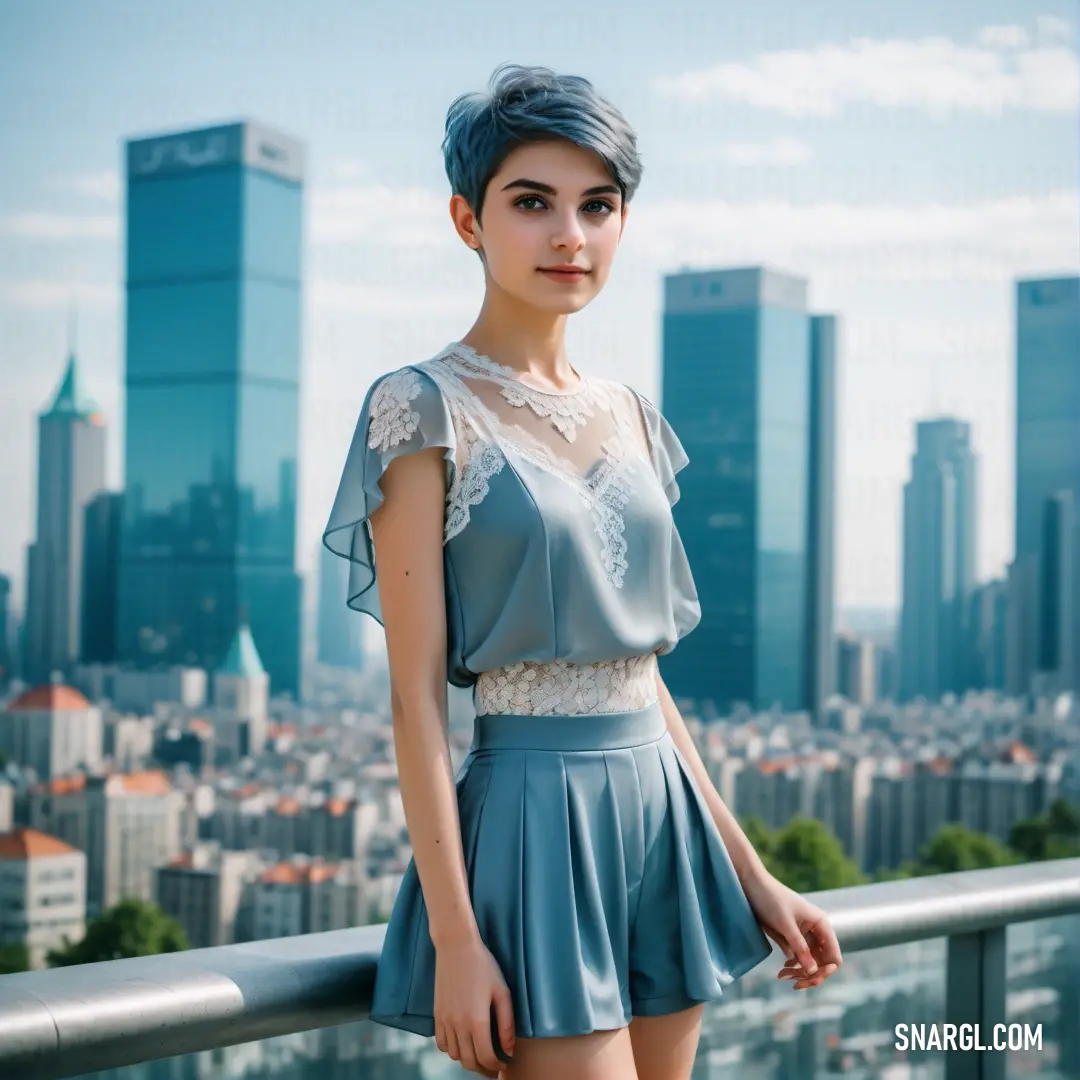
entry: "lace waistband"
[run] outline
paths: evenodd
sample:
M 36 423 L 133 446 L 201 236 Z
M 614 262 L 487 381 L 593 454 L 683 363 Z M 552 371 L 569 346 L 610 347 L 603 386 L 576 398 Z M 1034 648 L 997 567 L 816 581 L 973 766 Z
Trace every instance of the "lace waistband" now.
M 657 666 L 656 653 L 588 664 L 577 664 L 559 660 L 548 662 L 524 661 L 481 673 L 474 686 L 473 699 L 477 714 L 550 715 L 582 715 L 629 711 L 642 708 L 657 701 L 658 695 L 655 678 Z

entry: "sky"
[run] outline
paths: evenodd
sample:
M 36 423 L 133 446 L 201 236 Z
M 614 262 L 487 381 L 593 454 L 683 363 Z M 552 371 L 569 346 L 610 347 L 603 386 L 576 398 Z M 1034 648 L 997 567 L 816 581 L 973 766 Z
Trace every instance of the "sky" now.
M 37 419 L 62 377 L 74 301 L 77 349 L 88 390 L 108 415 L 110 485 L 122 487 L 124 334 L 122 145 L 126 139 L 244 119 L 256 120 L 303 141 L 306 152 L 299 564 L 311 570 L 365 391 L 379 373 L 428 358 L 470 329 L 484 296 L 480 265 L 454 232 L 440 147 L 447 107 L 462 92 L 483 90 L 498 63 L 538 64 L 589 78 L 635 127 L 646 170 L 604 293 L 568 324 L 567 353 L 581 371 L 630 383 L 660 404 L 662 277 L 681 270 L 765 264 L 807 278 L 812 310 L 839 316 L 840 340 L 837 590 L 841 606 L 893 607 L 901 584 L 901 501 L 918 419 L 948 414 L 971 421 L 980 471 L 979 578 L 1001 574 L 1013 554 L 1015 281 L 1080 272 L 1078 8 L 1065 0 L 954 0 L 950 3 L 818 0 L 814 3 L 602 0 L 579 6 L 401 0 L 393 5 L 328 0 L 161 4 L 115 0 L 0 0 L 0 565 L 21 600 L 35 503 Z

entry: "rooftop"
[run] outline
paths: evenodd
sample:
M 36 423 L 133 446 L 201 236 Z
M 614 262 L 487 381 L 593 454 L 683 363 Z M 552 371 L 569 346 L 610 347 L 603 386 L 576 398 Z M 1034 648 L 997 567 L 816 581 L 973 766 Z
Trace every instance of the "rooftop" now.
M 26 691 L 8 705 L 8 712 L 47 711 L 82 711 L 91 708 L 91 704 L 83 694 L 68 686 L 57 683 L 37 685 Z
M 333 864 L 316 863 L 304 865 L 283 862 L 264 872 L 259 879 L 262 884 L 292 885 L 316 884 L 330 880 L 337 876 L 340 868 Z
M 11 832 L 0 833 L 0 860 L 23 861 L 39 858 L 45 858 L 69 855 L 78 852 L 76 848 L 53 836 L 30 828 L 18 828 Z
M 110 796 L 130 796 L 167 795 L 173 790 L 173 786 L 166 773 L 160 770 L 147 770 L 133 773 L 110 773 L 104 778 L 106 794 Z M 84 771 L 54 778 L 36 786 L 35 791 L 57 796 L 76 794 L 87 789 L 88 776 Z

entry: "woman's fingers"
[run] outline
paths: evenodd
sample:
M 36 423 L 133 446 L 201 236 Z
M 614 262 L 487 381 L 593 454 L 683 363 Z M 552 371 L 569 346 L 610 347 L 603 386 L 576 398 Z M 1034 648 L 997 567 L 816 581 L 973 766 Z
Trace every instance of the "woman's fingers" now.
M 493 1029 L 492 1018 L 489 1006 L 488 1015 L 482 1018 L 477 1017 L 473 1020 L 468 1037 L 474 1056 L 474 1069 L 490 1076 L 497 1076 L 500 1067 L 500 1063 L 495 1053 L 492 1035 Z
M 447 1051 L 446 1052 L 452 1060 L 460 1061 L 460 1042 L 456 1031 L 453 1025 L 449 1023 L 446 1026 Z
M 797 961 L 809 975 L 816 973 L 818 967 L 806 938 L 803 935 L 794 917 L 789 917 L 784 933 Z
M 839 967 L 843 964 L 842 954 L 838 940 L 831 924 L 823 913 L 820 918 L 808 928 L 808 931 L 815 940 L 817 945 L 818 959 L 820 964 L 833 964 Z
M 497 1036 L 501 1049 L 508 1058 L 513 1056 L 516 1035 L 512 997 L 509 990 L 506 986 L 501 986 L 493 996 L 493 1031 Z

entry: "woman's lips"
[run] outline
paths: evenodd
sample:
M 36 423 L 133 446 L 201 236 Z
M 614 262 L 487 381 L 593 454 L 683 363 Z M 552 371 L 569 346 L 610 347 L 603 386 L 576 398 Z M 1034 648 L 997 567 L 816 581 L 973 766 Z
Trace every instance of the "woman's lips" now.
M 568 283 L 580 281 L 588 273 L 585 271 L 580 271 L 572 272 L 541 269 L 541 272 L 552 279 Z

